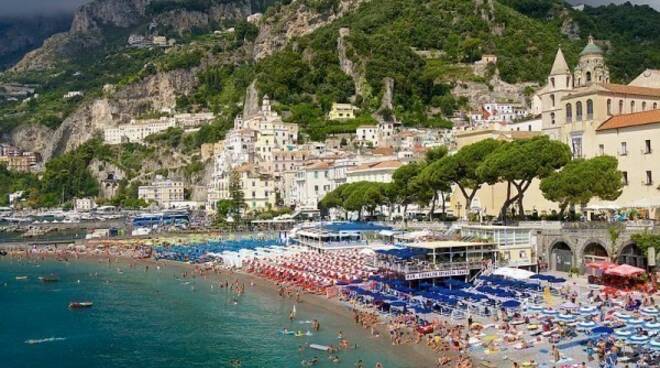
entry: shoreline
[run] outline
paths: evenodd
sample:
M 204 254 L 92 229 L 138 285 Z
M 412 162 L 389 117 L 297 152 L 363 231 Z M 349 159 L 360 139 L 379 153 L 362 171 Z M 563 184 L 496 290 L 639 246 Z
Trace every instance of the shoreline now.
M 112 256 L 88 254 L 71 254 L 65 259 L 59 255 L 50 253 L 33 254 L 28 256 L 23 252 L 8 255 L 7 258 L 30 260 L 36 259 L 63 262 L 86 262 L 99 264 L 108 264 L 108 258 L 111 263 L 130 264 L 137 266 L 162 267 L 188 273 L 207 282 L 236 281 L 244 284 L 247 292 L 254 291 L 258 294 L 275 299 L 290 298 L 278 295 L 278 285 L 272 281 L 254 274 L 239 270 L 217 270 L 201 271 L 196 265 L 170 260 L 156 260 L 152 258 L 145 258 L 139 259 L 126 256 Z M 387 324 L 380 321 L 374 330 L 379 332 L 379 337 L 370 336 L 370 331 L 359 325 L 354 325 L 356 331 L 360 331 L 361 338 L 377 339 L 377 344 L 384 350 L 394 350 L 396 355 L 403 357 L 407 361 L 411 362 L 411 367 L 419 368 L 436 367 L 440 354 L 435 353 L 426 346 L 424 342 L 393 345 L 388 336 Z M 331 314 L 349 323 L 354 319 L 354 314 L 350 307 L 344 304 L 337 298 L 328 298 L 317 294 L 302 293 L 300 302 L 307 308 L 320 315 Z M 456 357 L 454 353 L 445 354 L 452 358 Z M 323 329 L 329 329 L 333 326 L 324 326 Z

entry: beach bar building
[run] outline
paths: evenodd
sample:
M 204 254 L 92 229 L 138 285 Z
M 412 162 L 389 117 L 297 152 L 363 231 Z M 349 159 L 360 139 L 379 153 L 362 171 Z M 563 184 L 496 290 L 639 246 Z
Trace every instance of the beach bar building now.
M 533 271 L 537 270 L 537 242 L 538 229 L 520 226 L 498 226 L 470 225 L 461 227 L 461 236 L 465 238 L 482 239 L 495 244 L 497 248 L 496 266 L 501 267 L 509 267 L 520 268 Z
M 388 227 L 382 226 L 371 223 L 349 222 L 343 222 L 341 223 L 333 223 L 321 224 L 310 227 L 303 228 L 296 231 L 293 241 L 299 244 L 321 252 L 328 250 L 353 249 L 361 249 L 369 246 L 370 239 L 375 239 L 379 231 L 391 229 Z
M 405 244 L 404 248 L 377 251 L 374 260 L 373 266 L 385 271 L 397 274 L 403 279 L 411 282 L 424 280 L 429 281 L 450 278 L 463 278 L 466 282 L 495 261 L 497 254 L 497 247 L 493 242 L 481 241 L 447 240 L 435 240 Z

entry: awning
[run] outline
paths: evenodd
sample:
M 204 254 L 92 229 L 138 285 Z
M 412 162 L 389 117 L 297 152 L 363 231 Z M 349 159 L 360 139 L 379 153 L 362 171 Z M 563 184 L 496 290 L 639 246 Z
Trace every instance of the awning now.
M 605 274 L 625 277 L 629 277 L 639 275 L 645 273 L 645 270 L 632 266 L 625 264 L 614 267 L 606 269 Z
M 536 273 L 529 271 L 521 269 L 506 267 L 502 267 L 493 271 L 493 275 L 497 275 L 518 280 L 523 280 L 528 279 Z

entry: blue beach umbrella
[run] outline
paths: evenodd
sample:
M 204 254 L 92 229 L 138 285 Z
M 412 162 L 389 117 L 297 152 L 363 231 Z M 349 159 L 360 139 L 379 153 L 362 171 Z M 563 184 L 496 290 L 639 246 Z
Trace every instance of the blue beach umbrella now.
M 600 326 L 591 330 L 591 334 L 596 335 L 608 335 L 613 333 L 614 331 L 612 328 L 604 326 Z
M 654 340 L 653 340 L 649 343 L 650 347 L 656 350 L 660 351 L 660 339 L 656 339 Z
M 632 336 L 632 331 L 625 329 L 616 329 L 614 332 L 614 334 L 618 337 L 622 338 L 626 338 Z
M 645 344 L 649 342 L 650 338 L 649 336 L 641 335 L 633 335 L 628 338 L 627 341 L 629 344 L 640 345 Z
M 510 309 L 517 308 L 519 307 L 521 303 L 515 300 L 508 300 L 502 303 L 502 307 Z

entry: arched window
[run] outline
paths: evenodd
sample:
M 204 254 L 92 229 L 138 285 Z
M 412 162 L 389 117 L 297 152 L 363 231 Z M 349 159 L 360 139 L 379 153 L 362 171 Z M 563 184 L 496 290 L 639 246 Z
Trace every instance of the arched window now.
M 586 75 L 586 81 L 587 83 L 591 82 L 592 78 L 591 72 L 587 72 Z
M 608 115 L 612 115 L 611 109 L 612 107 L 612 103 L 611 99 L 608 99 L 607 102 L 607 113 Z
M 555 79 L 556 78 L 552 77 L 550 79 L 552 87 L 555 88 Z
M 556 122 L 555 118 L 555 114 L 554 112 L 550 114 L 551 119 L 551 123 L 553 126 Z
M 593 118 L 593 101 L 590 99 L 588 99 L 586 104 L 587 114 L 587 120 L 592 120 Z
M 581 84 L 581 78 L 578 78 L 577 83 L 578 86 L 582 85 Z
M 657 109 L 657 103 L 654 102 L 653 105 L 653 110 Z
M 569 103 L 570 104 L 566 104 L 566 121 L 567 123 L 571 123 L 573 119 L 572 108 L 571 104 Z
M 619 114 L 622 114 L 623 112 L 623 107 L 624 103 L 623 100 L 620 100 L 619 103 Z
M 635 101 L 631 101 L 630 106 L 630 113 L 634 113 L 635 111 Z
M 644 100 L 642 103 L 642 111 L 646 111 L 646 103 Z
M 570 86 L 570 76 L 567 76 L 566 79 L 566 85 L 565 85 L 568 89 Z
M 555 96 L 553 93 L 551 96 L 550 94 L 551 103 L 552 107 L 555 107 Z
M 582 121 L 582 114 L 583 112 L 582 107 L 582 103 L 578 101 L 576 104 L 576 121 Z

